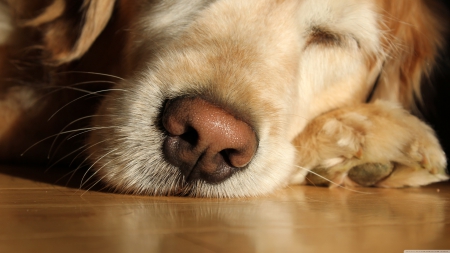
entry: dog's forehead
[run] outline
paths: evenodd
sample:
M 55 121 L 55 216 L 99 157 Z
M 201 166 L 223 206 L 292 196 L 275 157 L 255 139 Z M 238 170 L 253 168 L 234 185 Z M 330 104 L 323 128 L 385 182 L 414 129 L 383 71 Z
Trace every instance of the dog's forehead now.
M 376 51 L 381 34 L 382 19 L 380 14 L 383 13 L 377 5 L 377 1 L 371 0 L 289 0 L 282 1 L 262 0 L 248 0 L 244 2 L 231 0 L 194 0 L 190 1 L 160 1 L 144 13 L 146 17 L 144 23 L 145 29 L 153 32 L 158 31 L 169 31 L 172 35 L 177 32 L 182 31 L 197 20 L 203 18 L 212 18 L 211 22 L 218 23 L 220 22 L 214 14 L 221 13 L 222 15 L 227 14 L 222 20 L 228 24 L 233 24 L 230 19 L 251 19 L 255 20 L 255 16 L 262 16 L 269 22 L 278 22 L 280 23 L 287 22 L 277 16 L 275 19 L 266 12 L 261 10 L 258 6 L 271 6 L 272 9 L 286 13 L 286 19 L 294 15 L 298 23 L 298 32 L 303 35 L 307 35 L 311 30 L 316 28 L 325 29 L 330 32 L 352 37 L 367 47 L 374 47 L 369 49 Z M 272 2 L 269 4 L 262 4 L 262 2 Z M 229 15 L 234 12 L 237 15 Z

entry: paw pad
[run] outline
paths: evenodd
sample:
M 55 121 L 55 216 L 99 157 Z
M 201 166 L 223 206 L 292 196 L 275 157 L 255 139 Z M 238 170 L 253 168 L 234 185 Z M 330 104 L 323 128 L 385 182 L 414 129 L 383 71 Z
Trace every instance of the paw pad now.
M 374 186 L 378 182 L 387 177 L 391 174 L 395 166 L 391 163 L 383 164 L 385 163 L 367 163 L 360 165 L 356 166 L 349 170 L 348 177 L 354 182 L 362 186 L 368 187 L 369 186 Z
M 361 186 L 368 187 L 373 186 L 377 183 L 386 178 L 393 172 L 394 168 L 394 163 L 366 163 L 354 167 L 350 169 L 347 173 L 340 171 L 329 170 L 328 168 L 318 167 L 311 170 L 312 173 L 307 174 L 307 179 L 310 184 L 317 185 L 323 185 L 334 186 L 330 181 L 332 181 L 336 184 L 343 185 L 346 180 L 342 177 L 347 177 L 355 183 Z

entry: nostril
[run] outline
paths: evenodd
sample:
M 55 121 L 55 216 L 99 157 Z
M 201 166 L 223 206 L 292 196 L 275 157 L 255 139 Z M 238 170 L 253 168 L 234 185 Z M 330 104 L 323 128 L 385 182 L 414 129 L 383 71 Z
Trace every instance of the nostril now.
M 169 101 L 166 105 L 162 117 L 162 122 L 163 126 L 168 133 L 163 145 L 163 152 L 168 162 L 178 167 L 187 180 L 202 179 L 208 182 L 213 183 L 221 182 L 229 177 L 237 171 L 248 165 L 251 161 L 256 152 L 258 144 L 256 136 L 251 126 L 235 117 L 223 109 L 204 100 L 199 98 L 179 98 Z
M 248 155 L 243 152 L 236 149 L 227 149 L 220 151 L 220 153 L 226 162 L 231 166 L 239 168 L 243 168 L 243 167 L 247 166 L 250 161 L 250 159 L 248 159 L 248 156 L 253 154 Z
M 230 156 L 232 154 L 238 151 L 234 150 L 235 149 L 225 149 L 221 151 L 220 152 L 220 153 L 222 156 L 225 162 L 229 164 L 230 166 L 239 167 L 244 167 L 242 166 L 235 166 L 231 163 Z
M 196 146 L 198 142 L 199 137 L 198 133 L 195 129 L 190 126 L 189 125 L 186 129 L 185 133 L 184 133 L 179 136 L 181 140 L 182 140 L 188 143 L 193 146 Z

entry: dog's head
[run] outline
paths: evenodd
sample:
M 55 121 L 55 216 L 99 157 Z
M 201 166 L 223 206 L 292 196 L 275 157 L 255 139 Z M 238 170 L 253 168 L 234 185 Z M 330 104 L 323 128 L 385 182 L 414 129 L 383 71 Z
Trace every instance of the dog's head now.
M 69 25 L 77 18 L 70 18 L 64 13 L 70 0 L 55 0 L 48 6 L 54 10 L 25 24 L 31 26 L 45 26 L 45 44 L 50 50 L 52 63 L 61 64 L 82 57 L 103 30 L 111 16 L 120 16 L 115 22 L 125 22 L 126 37 L 123 41 L 121 69 L 132 69 L 124 74 L 126 78 L 113 87 L 94 117 L 87 155 L 99 179 L 118 191 L 142 194 L 226 197 L 260 195 L 291 182 L 299 181 L 305 173 L 294 165 L 296 149 L 291 142 L 310 120 L 320 114 L 338 107 L 365 102 L 368 98 L 395 101 L 410 109 L 414 107 L 414 97 L 418 96 L 422 78 L 428 74 L 441 43 L 441 25 L 429 1 L 349 0 L 297 0 L 275 1 L 270 0 L 244 1 L 225 0 L 207 1 L 84 1 L 80 7 L 83 12 L 82 29 L 74 34 Z M 61 27 L 63 32 L 54 32 Z

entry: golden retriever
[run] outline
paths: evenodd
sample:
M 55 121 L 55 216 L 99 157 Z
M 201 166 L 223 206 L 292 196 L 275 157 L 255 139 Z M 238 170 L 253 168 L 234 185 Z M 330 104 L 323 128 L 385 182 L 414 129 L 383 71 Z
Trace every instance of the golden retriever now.
M 239 197 L 265 194 L 289 184 L 322 184 L 332 186 L 366 186 L 389 187 L 417 186 L 448 179 L 445 155 L 432 129 L 412 114 L 421 98 L 421 84 L 433 68 L 438 52 L 443 46 L 443 28 L 439 4 L 428 0 L 183 0 L 2 0 L 0 11 L 0 77 L 0 160 L 7 161 L 43 162 L 50 156 L 58 162 L 77 158 L 93 174 L 82 179 L 93 184 L 100 182 L 119 192 L 156 195 L 180 195 L 210 197 Z

